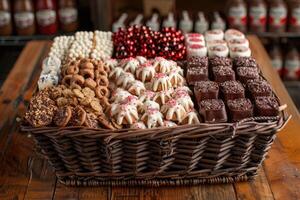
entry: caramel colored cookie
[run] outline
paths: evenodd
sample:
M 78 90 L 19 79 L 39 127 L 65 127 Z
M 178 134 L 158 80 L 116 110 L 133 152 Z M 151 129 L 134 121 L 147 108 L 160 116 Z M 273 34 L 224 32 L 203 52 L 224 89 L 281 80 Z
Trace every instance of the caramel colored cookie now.
M 72 114 L 72 110 L 70 106 L 66 106 L 64 107 L 60 107 L 56 112 L 54 116 L 53 121 L 55 125 L 61 127 L 65 127 L 67 125 L 71 118 Z
M 72 90 L 76 97 L 80 98 L 84 98 L 84 94 L 80 91 L 82 90 L 76 89 L 74 89 Z
M 99 112 L 103 112 L 102 109 L 102 108 L 98 100 L 92 100 L 90 104 L 91 107 L 94 111 Z
M 56 103 L 58 107 L 60 107 L 64 106 L 68 104 L 68 99 L 64 97 L 60 97 L 56 99 Z
M 82 93 L 87 97 L 91 97 L 89 98 L 95 97 L 95 92 L 89 88 L 87 87 L 86 87 L 82 89 Z
M 92 113 L 87 113 L 86 119 L 84 123 L 84 126 L 91 128 L 99 128 L 99 124 L 97 118 L 97 116 Z
M 76 107 L 72 109 L 72 114 L 71 118 L 69 122 L 69 125 L 74 126 L 82 126 L 84 122 L 86 119 L 86 113 L 84 109 L 80 106 L 76 106 Z
M 24 117 L 27 122 L 34 127 L 40 127 L 49 125 L 53 122 L 52 121 L 56 107 L 52 106 L 47 107 L 45 106 L 41 106 L 38 108 L 34 108 L 29 110 L 25 115 L 25 117 Z
M 98 118 L 98 120 L 102 127 L 103 126 L 105 128 L 112 129 L 110 130 L 114 130 L 115 128 L 105 115 L 103 114 L 104 115 L 99 115 Z

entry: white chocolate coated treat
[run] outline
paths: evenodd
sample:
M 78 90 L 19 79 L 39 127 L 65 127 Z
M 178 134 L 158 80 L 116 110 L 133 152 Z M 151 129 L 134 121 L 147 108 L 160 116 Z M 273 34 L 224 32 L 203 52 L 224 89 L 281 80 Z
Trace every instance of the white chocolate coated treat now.
M 249 47 L 249 43 L 248 39 L 244 38 L 240 38 L 242 39 L 232 39 L 228 41 L 228 44 L 229 48 L 241 47 L 241 46 L 245 47 Z
M 58 84 L 58 76 L 57 76 L 50 74 L 44 74 L 46 75 L 41 75 L 38 81 L 38 86 L 39 90 L 43 90 L 45 88 L 54 86 Z
M 167 102 L 167 103 L 162 106 L 161 111 L 164 115 L 165 113 L 165 118 L 168 120 L 176 121 L 181 122 L 184 118 L 186 116 L 186 112 L 183 106 L 178 103 L 175 99 L 172 99 Z
M 224 45 L 227 46 L 227 42 L 224 40 L 212 40 L 207 42 L 207 46 L 208 48 L 214 46 L 220 45 Z
M 162 126 L 163 124 L 163 116 L 162 114 L 158 109 L 148 108 L 143 115 L 141 119 L 145 123 L 148 128 L 153 128 L 158 126 Z
M 193 57 L 203 57 L 207 56 L 207 48 L 205 46 L 199 45 L 189 45 L 191 46 L 187 46 L 187 56 L 188 58 Z
M 223 40 L 224 38 L 224 32 L 221 30 L 219 29 L 216 29 L 212 30 L 206 31 L 205 35 L 205 39 L 207 42 L 213 40 Z
M 229 54 L 229 48 L 227 46 L 223 45 L 217 45 L 215 46 L 209 47 L 208 52 L 208 56 L 211 57 L 216 57 L 214 56 L 221 57 L 227 57 Z
M 241 32 L 235 29 L 227 29 L 229 30 L 225 31 L 225 40 L 228 41 L 234 39 L 241 39 L 245 38 L 245 35 Z
M 136 80 L 132 82 L 129 85 L 128 91 L 132 94 L 138 96 L 140 96 L 145 90 L 146 92 L 146 89 L 144 83 L 140 81 Z
M 250 57 L 251 55 L 251 51 L 249 47 L 245 47 L 241 46 L 242 47 L 235 47 L 230 49 L 230 56 L 231 58 L 242 57 Z
M 133 75 L 140 64 L 138 60 L 134 58 L 130 57 L 131 58 L 126 58 L 121 60 L 119 64 L 119 66 L 123 68 L 124 70 L 124 71 L 133 73 Z

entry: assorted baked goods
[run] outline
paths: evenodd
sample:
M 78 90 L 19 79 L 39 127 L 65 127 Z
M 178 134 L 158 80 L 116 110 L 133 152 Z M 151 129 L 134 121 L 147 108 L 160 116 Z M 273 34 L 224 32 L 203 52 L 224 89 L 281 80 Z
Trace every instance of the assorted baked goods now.
M 28 111 L 24 117 L 25 121 L 34 127 L 53 126 L 61 127 L 70 126 L 84 126 L 90 128 L 100 128 L 115 129 L 128 128 L 141 129 L 161 127 L 171 127 L 188 124 L 236 122 L 248 118 L 258 116 L 278 116 L 279 104 L 273 93 L 271 86 L 261 77 L 258 65 L 252 57 L 248 41 L 243 34 L 235 30 L 228 30 L 224 33 L 220 30 L 207 31 L 205 35 L 194 33 L 182 35 L 180 31 L 170 28 L 166 28 L 160 32 L 155 32 L 144 26 L 122 29 L 115 33 L 97 31 L 91 32 L 78 32 L 73 36 L 62 36 L 55 38 L 48 57 L 43 61 L 41 74 L 38 84 L 39 92 L 31 99 Z M 181 60 L 186 57 L 186 68 L 181 68 L 175 60 Z M 177 40 L 176 45 L 169 42 Z M 112 58 L 114 49 L 116 59 Z

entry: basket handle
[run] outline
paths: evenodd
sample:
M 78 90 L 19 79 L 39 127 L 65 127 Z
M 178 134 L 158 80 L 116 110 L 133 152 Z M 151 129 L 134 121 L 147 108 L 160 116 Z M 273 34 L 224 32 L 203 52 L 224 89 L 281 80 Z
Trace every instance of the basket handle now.
M 282 104 L 284 105 L 279 106 L 278 110 L 282 113 L 283 117 L 283 123 L 281 127 L 277 130 L 277 132 L 281 131 L 286 125 L 292 117 L 292 115 L 289 115 L 286 108 L 287 108 L 287 104 Z

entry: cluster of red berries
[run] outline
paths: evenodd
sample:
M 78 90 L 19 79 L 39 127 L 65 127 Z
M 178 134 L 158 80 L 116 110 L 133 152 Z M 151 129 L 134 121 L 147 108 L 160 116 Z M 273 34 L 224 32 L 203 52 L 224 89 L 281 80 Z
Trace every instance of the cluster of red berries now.
M 143 56 L 149 58 L 153 58 L 158 56 L 163 57 L 167 59 L 177 60 L 181 60 L 185 58 L 186 54 L 186 48 L 184 44 L 184 37 L 181 31 L 177 30 L 173 28 L 163 28 L 162 31 L 152 31 L 151 28 L 144 26 L 139 27 L 137 26 L 132 26 L 125 29 L 121 29 L 113 35 L 113 40 L 115 52 L 115 57 L 119 59 L 130 57 L 139 56 Z

